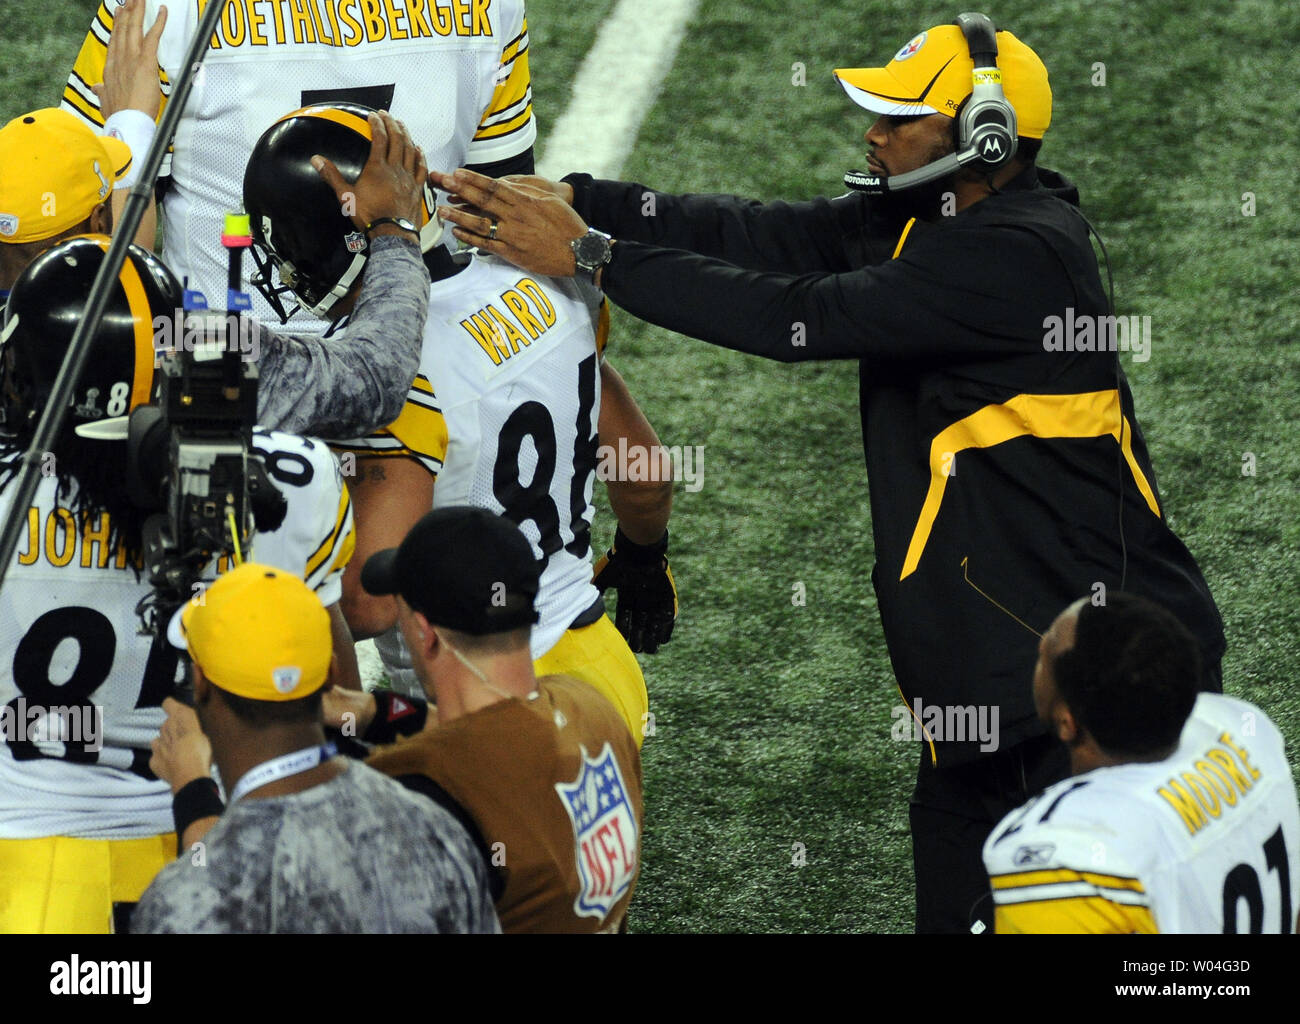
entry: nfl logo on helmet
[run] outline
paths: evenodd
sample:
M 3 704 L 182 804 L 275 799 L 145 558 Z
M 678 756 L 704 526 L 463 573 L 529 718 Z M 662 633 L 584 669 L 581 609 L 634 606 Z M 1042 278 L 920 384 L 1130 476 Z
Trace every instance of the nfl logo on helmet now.
M 604 918 L 634 882 L 638 861 L 638 836 L 635 812 L 628 800 L 623 778 L 610 744 L 606 742 L 598 758 L 592 759 L 582 747 L 583 764 L 580 776 L 571 784 L 558 783 L 555 787 L 574 826 L 577 864 L 581 886 L 574 903 L 575 914 Z

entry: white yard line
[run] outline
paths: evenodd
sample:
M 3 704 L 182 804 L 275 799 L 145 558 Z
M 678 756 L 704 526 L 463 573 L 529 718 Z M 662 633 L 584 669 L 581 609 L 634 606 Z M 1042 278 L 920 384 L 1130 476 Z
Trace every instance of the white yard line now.
M 550 130 L 537 166 L 540 176 L 557 178 L 579 169 L 599 178 L 616 178 L 635 143 L 643 119 L 655 101 L 699 0 L 656 0 L 652 5 L 643 0 L 620 0 L 600 28 L 595 41 L 574 78 L 569 106 Z M 380 680 L 384 668 L 373 641 L 361 641 L 355 645 L 362 683 L 368 689 Z
M 555 179 L 578 169 L 605 178 L 617 177 L 636 140 L 642 121 L 657 97 L 699 0 L 620 0 L 600 28 L 594 44 L 576 73 L 569 105 L 550 131 L 538 162 L 538 174 Z

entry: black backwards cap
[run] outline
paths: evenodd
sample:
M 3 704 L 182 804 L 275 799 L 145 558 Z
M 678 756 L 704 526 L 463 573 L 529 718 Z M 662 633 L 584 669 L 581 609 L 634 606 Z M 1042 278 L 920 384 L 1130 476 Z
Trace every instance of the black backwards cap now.
M 431 624 L 478 636 L 508 632 L 539 621 L 533 604 L 539 589 L 540 567 L 527 538 L 512 521 L 481 508 L 453 505 L 424 514 L 398 547 L 378 552 L 367 560 L 361 575 L 362 588 L 374 595 L 400 595 L 411 608 L 422 613 Z

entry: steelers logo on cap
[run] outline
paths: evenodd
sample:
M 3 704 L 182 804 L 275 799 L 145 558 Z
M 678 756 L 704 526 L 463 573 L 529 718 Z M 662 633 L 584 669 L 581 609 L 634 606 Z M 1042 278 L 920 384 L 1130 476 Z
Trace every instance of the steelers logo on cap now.
M 894 58 L 894 62 L 900 62 L 905 60 L 916 54 L 924 45 L 927 37 L 927 33 L 923 31 L 912 39 L 898 51 Z

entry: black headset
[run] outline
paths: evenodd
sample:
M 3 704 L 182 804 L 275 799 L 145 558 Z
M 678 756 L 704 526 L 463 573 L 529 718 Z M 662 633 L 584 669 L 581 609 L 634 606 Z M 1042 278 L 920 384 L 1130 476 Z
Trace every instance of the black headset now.
M 887 177 L 861 171 L 849 171 L 843 181 L 849 188 L 874 194 L 901 191 L 940 179 L 965 166 L 974 165 L 987 174 L 992 174 L 1012 159 L 1017 149 L 1017 120 L 1015 111 L 1003 92 L 1001 74 L 997 61 L 996 28 L 985 14 L 967 12 L 959 15 L 954 23 L 961 29 L 974 64 L 972 93 L 958 113 L 955 153 L 911 172 Z

